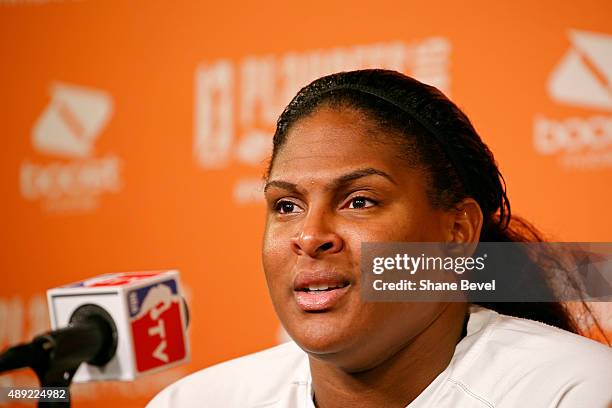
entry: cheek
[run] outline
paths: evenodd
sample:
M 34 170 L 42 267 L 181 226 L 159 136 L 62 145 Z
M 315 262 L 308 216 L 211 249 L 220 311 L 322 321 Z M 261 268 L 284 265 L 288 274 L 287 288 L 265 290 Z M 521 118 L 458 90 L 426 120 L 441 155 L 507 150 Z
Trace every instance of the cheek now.
M 411 241 L 418 242 L 421 235 L 418 223 L 411 222 L 409 217 L 400 218 L 396 217 L 388 217 L 375 220 L 356 221 L 348 222 L 340 226 L 336 231 L 343 241 L 345 245 L 345 256 L 354 264 L 360 262 L 361 250 L 362 243 L 375 242 L 384 242 Z
M 291 256 L 291 249 L 289 239 L 284 237 L 272 228 L 267 225 L 264 235 L 262 247 L 262 262 L 267 281 L 271 289 L 274 285 L 278 283 L 288 265 L 288 260 Z
M 364 231 L 364 235 L 369 235 L 370 241 L 385 242 L 419 242 L 436 241 L 440 233 L 440 217 L 435 211 L 417 206 L 407 207 L 401 208 L 401 211 L 389 212 L 386 217 L 375 224 L 368 227 L 369 231 Z
M 381 218 L 367 220 L 363 222 L 356 222 L 348 223 L 341 229 L 340 233 L 346 241 L 350 242 L 352 247 L 360 250 L 361 242 L 367 242 L 416 241 L 422 233 L 423 227 L 419 221 L 412 215 L 404 215 L 400 216 L 391 213 Z

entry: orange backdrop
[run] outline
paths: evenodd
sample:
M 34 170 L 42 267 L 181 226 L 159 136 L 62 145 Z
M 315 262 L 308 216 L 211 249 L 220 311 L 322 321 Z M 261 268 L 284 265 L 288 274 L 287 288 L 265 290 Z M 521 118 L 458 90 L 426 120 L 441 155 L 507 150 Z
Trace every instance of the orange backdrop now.
M 0 149 L 1 241 L 0 265 L 4 280 L 0 288 L 0 348 L 25 340 L 49 326 L 44 295 L 47 288 L 107 272 L 179 268 L 188 291 L 191 314 L 192 362 L 183 367 L 138 380 L 135 384 L 110 383 L 74 386 L 75 406 L 141 406 L 163 386 L 198 368 L 274 345 L 282 336 L 268 296 L 260 263 L 260 246 L 264 217 L 260 183 L 276 117 L 298 88 L 317 77 L 336 70 L 372 67 L 392 67 L 441 88 L 465 110 L 495 154 L 507 181 L 513 210 L 531 220 L 554 239 L 566 241 L 612 241 L 612 220 L 609 216 L 612 179 L 612 3 L 606 0 L 573 2 L 546 1 L 400 2 L 354 0 L 341 5 L 319 0 L 304 2 L 263 2 L 77 1 L 0 0 L 0 127 L 4 148 Z M 0 385 L 34 384 L 34 378 L 25 370 L 0 377 Z M 599 304 L 604 322 L 612 329 L 610 310 Z

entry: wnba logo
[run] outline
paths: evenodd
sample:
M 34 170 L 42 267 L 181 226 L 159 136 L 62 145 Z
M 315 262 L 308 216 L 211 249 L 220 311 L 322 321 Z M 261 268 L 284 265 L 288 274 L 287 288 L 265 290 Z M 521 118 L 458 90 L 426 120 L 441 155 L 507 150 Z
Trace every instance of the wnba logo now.
M 573 30 L 569 34 L 571 47 L 551 74 L 548 83 L 548 91 L 551 98 L 557 102 L 579 107 L 612 110 L 612 35 Z M 568 167 L 585 169 L 612 166 L 612 152 L 609 148 L 612 144 L 612 116 L 573 117 L 558 119 L 551 119 L 540 115 L 534 119 L 534 147 L 537 152 L 544 155 L 562 154 L 561 163 Z

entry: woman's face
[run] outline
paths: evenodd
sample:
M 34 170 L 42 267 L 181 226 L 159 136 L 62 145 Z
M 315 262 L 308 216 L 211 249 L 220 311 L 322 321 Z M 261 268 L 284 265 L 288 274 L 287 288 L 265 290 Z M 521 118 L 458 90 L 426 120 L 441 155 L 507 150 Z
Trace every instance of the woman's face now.
M 268 209 L 263 248 L 263 264 L 273 304 L 279 317 L 290 336 L 313 357 L 333 363 L 349 371 L 359 371 L 378 365 L 396 352 L 429 326 L 445 307 L 442 303 L 364 302 L 360 296 L 360 251 L 362 242 L 419 242 L 448 240 L 445 213 L 430 206 L 426 197 L 426 180 L 420 172 L 407 166 L 403 161 L 391 133 L 380 129 L 362 114 L 353 110 L 322 107 L 314 113 L 297 121 L 290 130 L 285 144 L 275 158 L 265 191 Z

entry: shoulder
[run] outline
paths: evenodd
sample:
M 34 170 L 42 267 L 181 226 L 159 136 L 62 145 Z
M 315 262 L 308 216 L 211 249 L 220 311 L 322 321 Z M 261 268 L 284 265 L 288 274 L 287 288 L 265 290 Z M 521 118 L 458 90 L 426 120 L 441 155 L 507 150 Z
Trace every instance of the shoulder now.
M 573 372 L 580 372 L 584 371 L 590 373 L 612 374 L 612 350 L 608 346 L 590 339 L 540 322 L 498 314 L 492 325 L 490 339 L 490 344 L 505 351 L 512 350 L 515 358 L 521 357 L 525 359 L 529 358 L 535 361 L 557 367 L 564 367 L 571 368 Z
M 242 406 L 263 407 L 276 402 L 281 398 L 283 392 L 295 381 L 308 381 L 308 362 L 306 354 L 293 342 L 288 342 L 275 347 L 218 364 L 194 373 L 169 386 L 158 394 L 147 406 L 147 408 L 203 406 Z
M 589 339 L 539 322 L 499 314 L 485 309 L 490 315 L 486 324 L 466 355 L 465 364 L 457 366 L 454 380 L 467 387 L 476 394 L 491 402 L 493 406 L 510 406 L 528 398 L 537 406 L 571 407 L 578 401 L 593 407 L 606 407 L 612 400 L 612 391 L 608 388 L 612 381 L 612 350 L 607 346 Z

